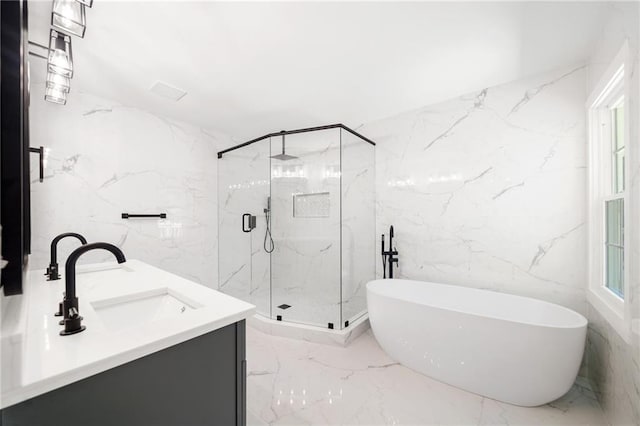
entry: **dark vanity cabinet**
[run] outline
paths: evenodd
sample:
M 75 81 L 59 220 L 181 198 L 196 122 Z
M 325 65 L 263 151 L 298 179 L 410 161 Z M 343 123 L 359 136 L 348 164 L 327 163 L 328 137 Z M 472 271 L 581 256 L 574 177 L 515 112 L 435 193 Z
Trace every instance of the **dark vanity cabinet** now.
M 2 411 L 1 426 L 46 426 L 129 426 L 246 425 L 246 393 L 245 322 L 241 321 L 159 351 L 9 407 Z

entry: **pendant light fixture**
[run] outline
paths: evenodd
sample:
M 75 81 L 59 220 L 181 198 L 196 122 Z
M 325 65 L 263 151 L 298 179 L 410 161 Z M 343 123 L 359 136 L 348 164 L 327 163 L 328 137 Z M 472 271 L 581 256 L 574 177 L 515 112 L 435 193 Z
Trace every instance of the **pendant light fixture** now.
M 64 93 L 68 93 L 70 90 L 70 79 L 62 75 L 52 72 L 48 72 L 47 76 L 46 87 L 56 89 Z
M 53 0 L 52 18 L 51 25 L 55 28 L 65 33 L 83 38 L 86 28 L 85 5 L 84 3 L 74 0 Z
M 66 93 L 62 91 L 57 88 L 47 87 L 45 91 L 45 99 L 46 101 L 58 104 L 62 104 L 62 105 L 66 104 Z
M 70 36 L 58 32 L 52 29 L 50 33 L 49 53 L 48 62 L 48 71 L 59 74 L 65 77 L 71 78 L 73 75 L 73 64 L 71 44 L 71 40 Z
M 93 0 L 53 0 L 49 48 L 47 60 L 47 78 L 45 92 L 45 100 L 57 104 L 66 104 L 66 97 L 70 90 L 70 80 L 73 76 L 73 60 L 71 42 L 71 36 L 74 35 L 83 38 L 86 30 L 86 24 L 85 7 L 92 7 Z

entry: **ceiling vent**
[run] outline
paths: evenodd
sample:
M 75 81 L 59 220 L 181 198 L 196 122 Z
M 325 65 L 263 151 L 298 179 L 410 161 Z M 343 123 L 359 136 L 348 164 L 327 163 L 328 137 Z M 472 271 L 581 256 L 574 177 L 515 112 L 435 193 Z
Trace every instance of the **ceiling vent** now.
M 158 81 L 151 87 L 150 91 L 160 96 L 177 102 L 178 101 L 185 96 L 187 92 L 177 88 L 171 86 L 165 83 Z

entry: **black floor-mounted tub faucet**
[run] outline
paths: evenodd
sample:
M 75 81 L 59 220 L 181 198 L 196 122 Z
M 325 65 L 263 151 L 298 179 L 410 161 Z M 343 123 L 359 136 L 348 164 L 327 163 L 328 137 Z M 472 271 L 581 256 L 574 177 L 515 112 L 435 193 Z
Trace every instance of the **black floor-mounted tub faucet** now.
M 386 267 L 388 263 L 389 270 L 388 273 L 388 278 L 392 279 L 394 276 L 394 263 L 398 264 L 399 260 L 396 256 L 399 254 L 397 250 L 393 245 L 394 229 L 393 225 L 391 225 L 389 231 L 389 250 L 385 250 L 385 237 L 382 233 L 381 242 L 381 250 L 383 266 L 383 278 L 387 278 L 387 271 Z

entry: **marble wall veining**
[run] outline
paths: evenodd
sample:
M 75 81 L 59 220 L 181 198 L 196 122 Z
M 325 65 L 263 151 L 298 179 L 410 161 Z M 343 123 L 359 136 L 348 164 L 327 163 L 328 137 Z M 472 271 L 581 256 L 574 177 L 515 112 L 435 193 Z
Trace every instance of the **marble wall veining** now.
M 588 314 L 589 323 L 586 352 L 587 376 L 609 424 L 617 426 L 634 426 L 640 424 L 640 361 L 640 352 L 637 345 L 637 340 L 631 344 L 624 341 L 614 329 L 594 307 L 590 306 Z
M 217 169 L 216 156 L 217 146 L 229 143 L 224 135 L 160 117 L 140 109 L 130 108 L 109 100 L 76 91 L 65 107 L 43 101 L 44 84 L 33 84 L 31 108 L 31 146 L 45 146 L 46 151 L 44 183 L 37 182 L 37 159 L 33 156 L 31 164 L 32 253 L 29 264 L 31 269 L 45 268 L 49 262 L 49 245 L 54 236 L 63 232 L 79 232 L 89 240 L 111 242 L 122 248 L 128 258 L 138 259 L 213 288 L 217 288 Z M 167 219 L 120 219 L 122 213 L 167 213 Z M 65 239 L 59 243 L 59 262 L 63 261 L 78 244 L 74 239 Z M 102 250 L 82 256 L 82 263 L 110 260 L 112 256 Z
M 387 233 L 389 225 L 394 225 L 399 259 L 398 276 L 406 278 L 476 287 L 535 297 L 564 305 L 585 314 L 586 252 L 585 205 L 586 201 L 585 66 L 578 65 L 471 93 L 462 97 L 367 124 L 356 129 L 376 141 L 377 234 Z

